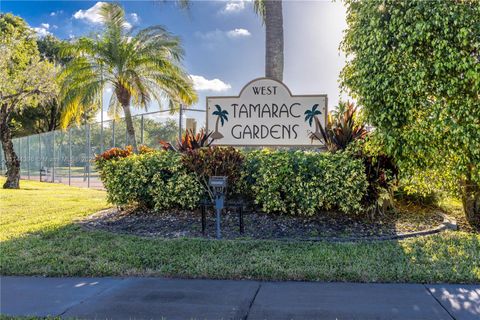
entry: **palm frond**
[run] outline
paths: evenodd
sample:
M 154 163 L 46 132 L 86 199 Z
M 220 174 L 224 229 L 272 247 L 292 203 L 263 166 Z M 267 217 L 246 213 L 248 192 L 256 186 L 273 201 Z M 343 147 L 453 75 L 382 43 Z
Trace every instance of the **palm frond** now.
M 262 24 L 265 24 L 266 11 L 265 6 L 265 0 L 254 0 L 253 4 L 255 13 L 259 16 L 260 16 L 262 20 Z
M 113 32 L 120 32 L 126 29 L 127 23 L 125 18 L 125 14 L 123 8 L 117 3 L 104 3 L 100 8 L 99 13 L 101 20 L 105 25 L 108 31 Z
M 118 119 L 119 118 L 122 111 L 122 108 L 117 98 L 116 94 L 112 94 L 110 98 L 109 103 L 107 114 L 112 118 L 114 119 Z
M 101 6 L 100 15 L 105 27 L 102 33 L 97 38 L 80 38 L 64 49 L 64 53 L 74 56 L 61 74 L 63 99 L 67 106 L 65 110 L 65 118 L 73 117 L 100 104 L 102 91 L 107 83 L 115 88 L 109 103 L 109 114 L 118 116 L 122 108 L 121 103 L 133 104 L 137 107 L 146 109 L 153 99 L 161 105 L 167 104 L 171 112 L 179 111 L 180 105 L 190 106 L 198 100 L 192 80 L 182 68 L 180 62 L 184 54 L 179 38 L 168 32 L 164 27 L 154 26 L 141 30 L 134 35 L 125 26 L 125 14 L 121 6 L 115 3 L 107 3 Z

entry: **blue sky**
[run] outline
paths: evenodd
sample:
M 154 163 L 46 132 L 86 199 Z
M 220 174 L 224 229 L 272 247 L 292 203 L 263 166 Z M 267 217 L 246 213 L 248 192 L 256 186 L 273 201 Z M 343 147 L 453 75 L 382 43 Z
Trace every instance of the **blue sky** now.
M 186 53 L 183 64 L 189 74 L 193 76 L 199 95 L 199 101 L 195 108 L 204 109 L 205 97 L 211 95 L 237 95 L 243 86 L 252 79 L 264 75 L 264 29 L 259 18 L 254 13 L 251 1 L 226 1 L 193 1 L 190 10 L 186 12 L 179 9 L 174 2 L 164 1 L 120 1 L 125 9 L 128 20 L 132 27 L 137 29 L 156 24 L 162 25 L 175 34 L 180 36 Z M 329 98 L 329 109 L 336 105 L 339 97 L 338 76 L 345 59 L 338 49 L 345 26 L 345 9 L 339 1 L 292 1 L 284 0 L 285 65 L 284 82 L 296 94 L 327 93 Z M 60 38 L 65 39 L 86 35 L 101 27 L 96 16 L 97 1 L 2 1 L 0 3 L 0 12 L 10 12 L 23 18 L 40 34 L 51 33 Z M 158 109 L 157 105 L 152 107 L 150 111 Z

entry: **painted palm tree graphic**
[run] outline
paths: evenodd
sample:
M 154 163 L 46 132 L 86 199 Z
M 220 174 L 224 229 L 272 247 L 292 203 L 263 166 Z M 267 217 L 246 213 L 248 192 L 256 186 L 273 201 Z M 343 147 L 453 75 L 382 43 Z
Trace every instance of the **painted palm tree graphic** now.
M 217 118 L 215 127 L 215 131 L 210 138 L 215 139 L 220 139 L 224 137 L 218 130 L 219 128 L 219 122 L 220 122 L 222 127 L 224 125 L 225 121 L 228 121 L 228 111 L 222 109 L 220 105 L 217 104 L 215 105 L 216 109 L 212 114 L 217 116 Z
M 304 114 L 305 114 L 305 121 L 308 121 L 310 127 L 312 126 L 312 122 L 315 121 L 315 132 L 311 132 L 311 138 L 321 140 L 320 123 L 319 118 L 318 120 L 317 115 L 321 115 L 322 113 L 321 111 L 317 110 L 319 105 L 320 104 L 314 104 L 311 110 L 306 110 Z

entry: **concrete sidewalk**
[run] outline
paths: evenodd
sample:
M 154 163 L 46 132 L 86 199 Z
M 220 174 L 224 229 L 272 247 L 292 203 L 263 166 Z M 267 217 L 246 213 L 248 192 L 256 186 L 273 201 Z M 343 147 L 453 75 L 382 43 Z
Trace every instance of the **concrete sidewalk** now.
M 27 277 L 0 277 L 0 313 L 8 315 L 59 316 L 68 318 L 123 319 L 251 319 L 450 319 L 480 319 L 480 285 L 474 285 L 372 284 L 304 282 L 275 282 L 208 280 L 194 280 L 151 278 L 49 278 Z

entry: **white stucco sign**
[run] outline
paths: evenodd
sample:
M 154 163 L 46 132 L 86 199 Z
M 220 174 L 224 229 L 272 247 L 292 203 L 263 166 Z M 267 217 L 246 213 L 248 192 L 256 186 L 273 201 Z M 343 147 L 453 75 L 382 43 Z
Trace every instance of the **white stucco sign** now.
M 319 125 L 325 126 L 327 111 L 327 96 L 323 94 L 315 95 L 292 95 L 287 86 L 281 82 L 267 78 L 258 78 L 245 85 L 238 96 L 207 97 L 207 131 L 212 132 L 213 144 L 218 145 L 247 146 L 318 146 L 322 145 Z

